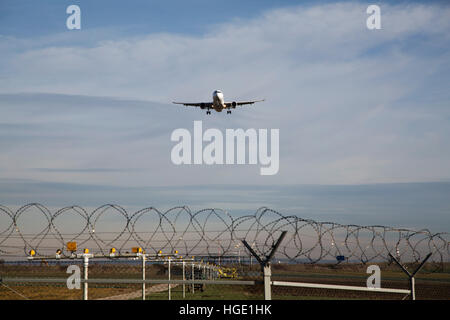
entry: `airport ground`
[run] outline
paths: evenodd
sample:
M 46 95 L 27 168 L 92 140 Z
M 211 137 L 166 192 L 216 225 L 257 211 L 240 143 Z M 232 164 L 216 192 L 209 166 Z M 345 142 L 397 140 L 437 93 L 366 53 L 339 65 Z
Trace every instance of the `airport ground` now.
M 346 285 L 351 286 L 366 286 L 367 276 L 367 265 L 347 263 L 337 264 L 274 264 L 272 270 L 273 274 L 272 280 Z M 183 285 L 177 285 L 171 288 L 171 299 L 202 300 L 260 300 L 264 298 L 262 282 L 255 285 L 207 285 L 202 288 L 196 286 L 193 293 L 190 285 L 185 285 L 185 296 L 183 299 Z M 69 290 L 65 284 L 46 283 L 42 284 L 19 282 L 0 285 L 0 300 L 13 299 L 36 299 L 65 300 L 82 299 L 82 290 Z M 379 293 L 308 288 L 297 288 L 272 286 L 272 298 L 284 300 L 325 299 L 368 299 L 397 300 L 405 298 L 405 294 Z M 426 264 L 416 277 L 416 298 L 420 300 L 450 300 L 450 263 L 442 265 Z M 16 265 L 8 264 L 0 264 L 0 278 L 20 277 L 39 278 L 67 278 L 67 265 L 29 265 L 25 264 Z M 113 297 L 124 299 L 140 299 L 141 285 L 137 284 L 89 284 L 89 299 L 105 299 Z M 139 265 L 115 264 L 103 264 L 99 263 L 89 266 L 89 278 L 140 279 L 142 270 Z M 386 288 L 408 289 L 408 279 L 396 264 L 379 264 L 381 271 L 381 287 Z M 237 279 L 258 281 L 262 279 L 258 266 L 252 265 L 236 266 L 238 275 Z M 168 299 L 168 285 L 147 285 L 147 300 Z M 149 265 L 146 269 L 146 279 L 167 279 L 167 265 Z M 180 267 L 172 267 L 171 279 L 182 279 Z M 408 269 L 413 270 L 415 265 L 409 265 Z

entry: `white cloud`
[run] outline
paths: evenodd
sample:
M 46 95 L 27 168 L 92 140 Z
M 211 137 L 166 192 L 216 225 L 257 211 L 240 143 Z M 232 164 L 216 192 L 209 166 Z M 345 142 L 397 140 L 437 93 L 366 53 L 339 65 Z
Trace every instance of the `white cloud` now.
M 3 142 L 9 151 L 0 156 L 3 178 L 43 178 L 43 172 L 28 172 L 26 168 L 102 168 L 143 168 L 142 172 L 92 173 L 45 173 L 46 179 L 87 183 L 97 182 L 124 185 L 142 185 L 208 183 L 213 179 L 215 183 L 351 183 L 440 180 L 450 178 L 450 152 L 446 146 L 450 130 L 447 110 L 441 106 L 449 103 L 449 96 L 445 93 L 436 98 L 430 92 L 443 87 L 450 79 L 448 55 L 449 46 L 450 8 L 438 5 L 382 5 L 382 30 L 371 31 L 366 28 L 366 8 L 363 4 L 343 3 L 274 10 L 250 21 L 238 21 L 214 26 L 209 33 L 201 36 L 158 34 L 104 41 L 88 46 L 52 44 L 33 48 L 22 39 L 6 39 L 7 44 L 2 46 L 9 56 L 0 63 L 4 73 L 0 80 L 0 93 L 37 92 L 114 97 L 166 102 L 174 100 L 207 100 L 213 89 L 221 88 L 229 99 L 268 98 L 264 104 L 236 111 L 233 116 L 215 115 L 205 118 L 200 110 L 177 109 L 171 106 L 166 110 L 159 107 L 155 111 L 136 108 L 126 109 L 130 102 L 125 102 L 122 109 L 107 110 L 113 100 L 91 101 L 75 98 L 81 105 L 68 111 L 45 108 L 48 97 L 36 102 L 36 118 L 25 116 L 30 104 L 23 104 L 20 110 L 4 109 L 6 123 L 34 122 L 40 118 L 47 127 L 58 124 L 38 145 L 31 146 L 24 140 Z M 179 126 L 191 128 L 193 119 L 208 119 L 208 127 L 280 128 L 280 173 L 273 177 L 259 177 L 259 167 L 173 167 L 170 161 L 170 132 Z M 55 135 L 63 140 L 55 143 Z M 156 137 L 149 129 L 159 133 Z

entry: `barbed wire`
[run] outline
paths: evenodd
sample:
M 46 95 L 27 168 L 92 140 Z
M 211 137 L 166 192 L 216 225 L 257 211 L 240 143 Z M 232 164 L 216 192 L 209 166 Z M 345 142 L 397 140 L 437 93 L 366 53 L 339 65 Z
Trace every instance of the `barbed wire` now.
M 291 215 L 287 216 L 263 206 L 254 213 L 233 218 L 226 210 L 210 208 L 192 212 L 189 207 L 174 207 L 164 211 L 149 207 L 130 213 L 121 206 L 109 204 L 98 207 L 89 212 L 80 206 L 70 206 L 52 211 L 39 203 L 31 203 L 14 210 L 0 204 L 0 257 L 25 255 L 32 249 L 41 255 L 50 254 L 53 249 L 62 249 L 64 257 L 69 255 L 65 248 L 67 242 L 77 242 L 78 246 L 88 248 L 95 253 L 107 255 L 112 246 L 122 253 L 134 246 L 139 246 L 148 253 L 162 251 L 168 253 L 176 251 L 187 256 L 197 255 L 212 256 L 248 255 L 241 243 L 242 238 L 246 240 L 259 255 L 267 255 L 282 231 L 286 230 L 287 234 L 276 255 L 277 259 L 292 262 L 303 262 L 312 263 L 343 260 L 366 263 L 381 261 L 390 261 L 389 252 L 402 262 L 420 262 L 429 252 L 433 253 L 430 261 L 442 265 L 449 261 L 449 233 L 431 233 L 428 229 L 414 230 L 384 226 L 369 226 L 347 225 L 330 222 L 320 222 Z

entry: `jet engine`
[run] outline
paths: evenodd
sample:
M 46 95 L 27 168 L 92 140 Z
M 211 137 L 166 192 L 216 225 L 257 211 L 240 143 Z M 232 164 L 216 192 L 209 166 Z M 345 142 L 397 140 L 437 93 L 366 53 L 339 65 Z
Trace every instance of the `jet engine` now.
M 237 108 L 236 107 L 237 104 L 234 100 L 231 104 L 233 108 Z

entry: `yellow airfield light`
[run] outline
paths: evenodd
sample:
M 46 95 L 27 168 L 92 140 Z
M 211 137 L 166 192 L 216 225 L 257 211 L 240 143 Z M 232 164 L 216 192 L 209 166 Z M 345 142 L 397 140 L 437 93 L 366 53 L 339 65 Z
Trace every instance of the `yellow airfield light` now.
M 75 252 L 77 249 L 77 243 L 75 242 L 67 242 L 67 250 L 71 252 Z
M 110 249 L 110 254 L 112 254 L 116 253 L 116 249 L 114 247 Z
M 29 252 L 29 255 L 33 257 L 36 255 L 36 251 L 33 249 L 32 248 Z
M 142 248 L 140 247 L 133 247 L 132 249 L 132 253 L 142 253 Z
M 87 248 L 86 248 L 83 250 L 84 254 L 88 254 L 89 253 L 89 249 Z

